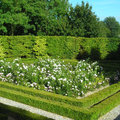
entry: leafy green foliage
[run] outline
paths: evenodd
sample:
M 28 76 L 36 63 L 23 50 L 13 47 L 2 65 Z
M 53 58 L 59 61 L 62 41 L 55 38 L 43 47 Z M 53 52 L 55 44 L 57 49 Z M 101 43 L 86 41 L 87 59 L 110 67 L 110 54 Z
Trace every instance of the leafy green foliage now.
M 39 58 L 41 56 L 46 56 L 46 39 L 38 37 L 36 37 L 35 45 L 34 45 L 33 49 L 35 52 L 36 57 Z
M 0 58 L 4 58 L 5 56 L 4 51 L 2 46 L 0 44 Z
M 98 26 L 99 30 L 99 34 L 98 37 L 107 37 L 109 35 L 107 34 L 111 34 L 110 33 L 109 27 L 108 29 L 103 21 L 100 21 L 99 24 L 99 28 Z
M 120 28 L 119 21 L 118 23 L 114 17 L 108 17 L 106 18 L 105 18 L 104 22 L 106 26 L 110 31 L 110 33 L 108 33 L 108 37 L 118 37 L 118 36 L 120 33 Z
M 99 20 L 95 14 L 96 13 L 92 12 L 92 7 L 87 3 L 82 2 L 81 5 L 75 5 L 77 6 L 73 7 L 70 5 L 68 0 L 22 0 L 18 1 L 14 0 L 0 0 L 0 34 L 3 35 L 36 35 L 63 36 L 68 36 L 91 37 L 98 37 L 98 36 L 102 37 L 106 36 L 106 34 L 107 30 L 103 29 L 104 28 L 106 28 L 104 24 L 103 23 L 101 28 L 101 26 Z
M 92 7 L 87 3 L 86 4 L 82 1 L 81 7 L 80 5 L 75 6 L 75 8 L 71 8 L 69 18 L 70 23 L 71 27 L 71 31 L 72 29 L 71 34 L 72 36 L 91 37 L 97 37 L 99 33 L 98 27 L 99 28 L 98 20 L 96 16 L 92 11 Z
M 25 29 L 28 24 L 29 19 L 27 15 L 26 15 L 24 10 L 23 9 L 23 5 L 26 4 L 25 0 L 18 1 L 14 0 L 0 0 L 0 4 L 1 14 L 0 13 L 1 18 L 0 23 L 2 27 L 0 27 L 0 30 L 3 32 L 5 32 L 5 34 L 10 35 L 20 34 L 21 33 L 16 33 L 16 29 L 20 29 L 23 28 Z M 21 32 L 20 30 L 19 32 Z

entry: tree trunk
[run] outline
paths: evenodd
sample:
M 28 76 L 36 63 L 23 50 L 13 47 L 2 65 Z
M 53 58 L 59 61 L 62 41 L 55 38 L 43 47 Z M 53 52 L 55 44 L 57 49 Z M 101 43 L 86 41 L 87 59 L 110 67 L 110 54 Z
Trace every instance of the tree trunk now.
M 12 23 L 11 28 L 11 36 L 14 36 L 14 25 Z

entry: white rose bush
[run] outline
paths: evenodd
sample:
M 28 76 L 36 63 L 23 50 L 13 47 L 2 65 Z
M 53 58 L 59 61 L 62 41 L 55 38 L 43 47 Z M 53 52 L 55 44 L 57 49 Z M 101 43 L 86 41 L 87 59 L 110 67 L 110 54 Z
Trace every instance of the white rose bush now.
M 95 62 L 91 63 L 91 64 L 84 60 L 78 62 L 76 66 L 73 67 L 70 63 L 66 64 L 65 63 L 64 61 L 57 59 L 53 59 L 49 58 L 45 59 L 40 58 L 39 60 L 34 62 L 33 64 L 26 64 L 21 61 L 21 59 L 16 59 L 12 61 L 14 62 L 8 62 L 4 59 L 5 60 L 0 60 L 0 81 L 6 82 L 13 83 L 17 85 L 21 85 L 31 87 L 35 89 L 39 89 L 55 93 L 60 94 L 67 96 L 71 96 L 74 97 L 78 96 L 82 96 L 89 91 L 104 85 L 108 84 L 108 80 L 105 78 L 103 74 L 100 66 Z

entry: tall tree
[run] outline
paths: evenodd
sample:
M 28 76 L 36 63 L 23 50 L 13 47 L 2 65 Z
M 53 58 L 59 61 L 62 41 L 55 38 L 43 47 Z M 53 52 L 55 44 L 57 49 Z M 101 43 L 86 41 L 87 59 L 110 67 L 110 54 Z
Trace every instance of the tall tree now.
M 48 0 L 47 2 L 47 6 L 46 8 L 48 12 L 46 22 L 44 19 L 44 23 L 40 26 L 45 26 L 43 27 L 46 32 L 47 35 L 67 35 L 67 31 L 68 25 L 67 15 L 69 10 L 69 6 L 70 6 L 68 2 L 68 0 Z
M 25 27 L 27 27 L 29 19 L 28 18 L 25 13 L 24 8 L 23 10 L 23 5 L 27 3 L 26 2 L 25 0 L 0 0 L 0 27 L 1 25 L 0 30 L 3 34 L 12 35 L 22 34 L 24 33 L 23 29 L 24 31 Z M 18 33 L 17 29 L 19 29 L 20 33 Z
M 108 37 L 118 37 L 120 29 L 120 27 L 119 22 L 114 18 L 116 17 L 106 17 L 104 20 L 104 22 L 106 26 L 110 31 L 110 34 L 109 32 Z
M 75 8 L 71 8 L 70 13 L 69 19 L 72 31 L 73 34 L 72 35 L 78 36 L 93 37 L 97 37 L 99 33 L 98 30 L 99 22 L 97 21 L 99 21 L 95 14 L 94 13 L 93 11 L 92 13 L 92 8 L 87 2 L 86 4 L 82 1 L 81 7 L 80 5 L 76 5 Z
M 108 29 L 103 21 L 99 21 L 99 33 L 98 37 L 107 37 L 107 36 L 110 32 L 110 30 Z

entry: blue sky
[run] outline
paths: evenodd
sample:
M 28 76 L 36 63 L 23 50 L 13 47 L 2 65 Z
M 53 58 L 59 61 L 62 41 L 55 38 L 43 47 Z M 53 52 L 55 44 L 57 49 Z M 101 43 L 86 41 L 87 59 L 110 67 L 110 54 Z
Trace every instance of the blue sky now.
M 96 16 L 100 18 L 100 20 L 104 20 L 104 18 L 111 16 L 116 18 L 117 22 L 118 20 L 120 24 L 120 0 L 83 0 L 84 2 L 88 2 L 92 7 L 92 11 L 96 13 L 94 14 L 98 15 Z M 73 5 L 74 7 L 77 3 L 78 4 L 80 5 L 82 0 L 69 0 L 69 3 Z

